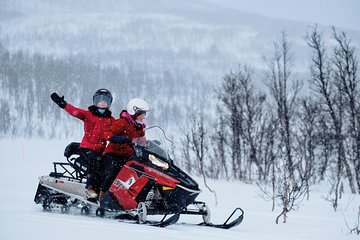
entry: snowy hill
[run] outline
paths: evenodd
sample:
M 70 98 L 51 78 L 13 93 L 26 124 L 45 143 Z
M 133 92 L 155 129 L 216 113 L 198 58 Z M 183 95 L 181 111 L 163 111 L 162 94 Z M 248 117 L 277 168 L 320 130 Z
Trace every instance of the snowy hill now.
M 99 6 L 96 2 L 80 1 L 75 5 L 68 3 L 52 1 L 34 5 L 20 5 L 20 11 L 25 11 L 22 15 L 3 22 L 1 27 L 4 45 L 9 51 L 24 50 L 33 53 L 50 54 L 58 57 L 76 54 L 82 54 L 103 64 L 108 63 L 120 65 L 125 62 L 131 61 L 137 64 L 164 65 L 187 69 L 210 76 L 213 80 L 222 76 L 224 72 L 235 66 L 240 62 L 245 61 L 261 64 L 263 55 L 272 48 L 271 41 L 265 44 L 264 40 L 274 39 L 281 30 L 293 28 L 293 24 L 239 11 L 227 9 L 220 9 L 192 3 L 188 0 L 184 4 L 178 1 L 154 5 L 143 1 L 123 1 L 121 5 L 113 2 Z M 297 25 L 292 31 L 303 34 L 306 28 L 303 24 Z
M 183 68 L 198 72 L 214 80 L 240 63 L 246 62 L 258 67 L 264 66 L 262 57 L 271 51 L 273 41 L 277 40 L 281 31 L 286 31 L 294 45 L 295 51 L 299 62 L 298 71 L 308 70 L 302 64 L 308 59 L 307 51 L 302 51 L 306 46 L 303 37 L 313 22 L 290 21 L 267 17 L 242 11 L 207 3 L 203 1 L 146 1 L 116 1 L 110 0 L 100 4 L 98 1 L 48 1 L 16 1 L 8 7 L 13 16 L 6 18 L 1 23 L 2 40 L 5 47 L 11 51 L 24 50 L 33 53 L 50 54 L 58 57 L 76 54 L 83 54 L 88 58 L 104 63 L 119 64 L 130 61 L 139 64 L 164 65 Z M 353 31 L 355 42 L 360 40 L 360 32 Z
M 18 140 L 1 140 L 0 143 L 4 167 L 0 177 L 1 191 L 0 196 L 2 200 L 0 208 L 0 239 L 35 239 L 39 240 L 51 238 L 55 240 L 90 239 L 107 239 L 118 238 L 139 240 L 144 239 L 189 239 L 193 240 L 206 239 L 230 239 L 307 240 L 316 240 L 320 239 L 333 240 L 345 240 L 358 239 L 358 235 L 350 234 L 345 222 L 346 219 L 349 225 L 353 227 L 357 215 L 360 196 L 343 194 L 338 212 L 333 211 L 329 202 L 325 201 L 326 193 L 321 186 L 313 187 L 310 201 L 304 200 L 299 211 L 290 213 L 287 224 L 275 224 L 275 219 L 280 209 L 271 212 L 271 203 L 262 198 L 259 190 L 256 186 L 243 184 L 238 182 L 216 181 L 209 181 L 210 186 L 217 191 L 219 205 L 215 206 L 213 196 L 203 185 L 201 179 L 197 178 L 203 191 L 197 199 L 206 201 L 211 209 L 212 222 L 222 222 L 229 213 L 236 207 L 242 207 L 246 213 L 242 224 L 230 230 L 211 229 L 204 227 L 187 226 L 181 223 L 188 222 L 196 223 L 202 221 L 196 217 L 188 216 L 180 218 L 179 224 L 170 226 L 164 229 L 123 223 L 108 219 L 43 212 L 42 207 L 34 203 L 33 199 L 37 186 L 39 176 L 48 174 L 52 169 L 52 162 L 65 160 L 62 156 L 64 148 L 69 141 Z

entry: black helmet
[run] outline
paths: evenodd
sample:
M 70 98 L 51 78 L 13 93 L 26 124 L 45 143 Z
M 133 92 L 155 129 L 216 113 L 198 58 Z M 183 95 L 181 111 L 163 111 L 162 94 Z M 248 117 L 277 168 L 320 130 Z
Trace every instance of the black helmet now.
M 111 105 L 113 99 L 112 95 L 110 91 L 106 89 L 100 89 L 96 91 L 93 97 L 93 103 L 95 106 L 101 101 L 106 101 L 108 106 L 107 105 L 108 109 Z

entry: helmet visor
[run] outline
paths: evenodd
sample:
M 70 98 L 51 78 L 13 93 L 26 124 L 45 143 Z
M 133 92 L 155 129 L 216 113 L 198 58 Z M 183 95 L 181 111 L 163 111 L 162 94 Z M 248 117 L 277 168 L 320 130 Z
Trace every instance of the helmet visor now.
M 111 104 L 112 100 L 110 96 L 104 95 L 96 95 L 98 96 L 94 96 L 93 103 L 96 106 L 103 108 L 107 108 L 111 106 Z M 102 106 L 97 106 L 100 105 Z
M 140 110 L 141 109 L 137 110 L 135 114 L 138 115 L 142 115 L 146 116 L 147 112 L 148 111 Z

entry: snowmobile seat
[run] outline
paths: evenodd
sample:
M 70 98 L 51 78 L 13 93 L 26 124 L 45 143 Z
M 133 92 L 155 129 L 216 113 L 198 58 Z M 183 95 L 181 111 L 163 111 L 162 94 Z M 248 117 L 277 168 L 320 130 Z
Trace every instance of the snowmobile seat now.
M 80 155 L 80 143 L 74 142 L 71 143 L 65 148 L 64 155 L 66 158 L 70 158 L 73 155 Z
M 87 165 L 85 161 L 81 158 L 80 149 L 80 143 L 75 142 L 71 142 L 65 149 L 64 154 L 65 158 L 66 156 L 67 162 L 53 162 L 54 166 L 54 172 L 51 172 L 49 176 L 57 178 L 65 177 L 71 179 L 76 179 L 82 181 L 86 176 Z
M 87 168 L 87 163 L 81 156 L 80 151 L 81 153 L 80 147 L 80 143 L 76 142 L 72 142 L 65 148 L 64 155 L 67 159 L 69 163 L 74 169 L 77 173 L 77 174 L 83 178 L 86 174 Z

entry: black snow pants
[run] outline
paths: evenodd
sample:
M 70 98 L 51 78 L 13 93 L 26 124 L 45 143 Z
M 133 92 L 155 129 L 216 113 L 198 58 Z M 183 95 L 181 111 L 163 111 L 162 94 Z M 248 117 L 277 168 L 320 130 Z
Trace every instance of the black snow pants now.
M 125 156 L 110 154 L 112 153 L 108 153 L 103 155 L 104 165 L 104 180 L 102 186 L 102 190 L 103 192 L 108 191 L 112 183 L 115 179 L 118 173 L 124 165 L 130 158 L 129 156 Z
M 101 153 L 93 150 L 84 148 L 80 148 L 80 155 L 87 164 L 87 176 L 86 189 L 92 189 L 96 191 L 98 193 L 100 190 L 103 179 L 103 162 Z

